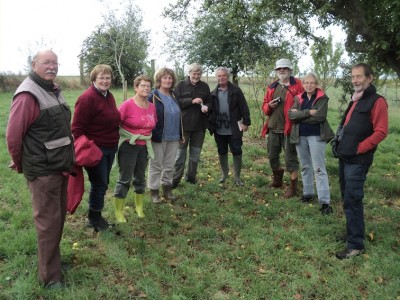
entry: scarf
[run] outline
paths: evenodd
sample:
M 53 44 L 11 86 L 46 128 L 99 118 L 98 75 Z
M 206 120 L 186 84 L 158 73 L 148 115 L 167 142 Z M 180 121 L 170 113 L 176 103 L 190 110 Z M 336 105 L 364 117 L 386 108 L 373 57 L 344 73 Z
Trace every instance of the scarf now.
M 53 82 L 54 81 L 46 80 L 37 75 L 35 72 L 31 71 L 29 74 L 30 79 L 32 80 L 47 92 L 53 92 L 57 94 L 58 95 L 61 90 L 58 85 Z
M 355 92 L 352 97 L 352 101 L 355 102 L 357 102 L 363 95 L 364 91 L 360 91 L 362 92 Z

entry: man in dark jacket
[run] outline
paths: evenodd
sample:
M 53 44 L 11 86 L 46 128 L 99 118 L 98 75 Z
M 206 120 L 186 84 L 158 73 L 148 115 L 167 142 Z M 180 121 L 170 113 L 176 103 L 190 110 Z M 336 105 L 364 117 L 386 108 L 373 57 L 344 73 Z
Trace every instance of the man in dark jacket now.
M 388 107 L 385 99 L 381 96 L 377 94 L 375 86 L 371 84 L 373 79 L 373 73 L 371 67 L 365 63 L 360 63 L 353 66 L 351 71 L 352 81 L 355 93 L 354 93 L 340 125 L 341 131 L 338 142 L 337 155 L 339 158 L 339 176 L 341 195 L 344 202 L 343 206 L 346 217 L 346 227 L 347 247 L 342 251 L 336 253 L 337 259 L 344 259 L 353 257 L 364 253 L 364 239 L 365 231 L 363 205 L 364 192 L 363 190 L 368 171 L 373 159 L 377 146 L 388 134 Z
M 184 132 L 184 143 L 180 143 L 175 162 L 175 168 L 173 178 L 173 188 L 177 187 L 181 180 L 183 175 L 185 166 L 188 146 L 189 144 L 189 155 L 188 170 L 186 174 L 186 181 L 193 184 L 197 182 L 196 178 L 197 174 L 197 168 L 205 136 L 205 132 L 207 128 L 207 104 L 210 98 L 210 90 L 208 84 L 200 80 L 202 75 L 202 66 L 196 63 L 190 65 L 188 71 L 189 75 L 186 79 L 179 82 L 175 88 L 175 95 L 181 109 Z
M 70 126 L 71 114 L 70 110 L 54 80 L 58 71 L 58 62 L 57 55 L 51 50 L 37 52 L 32 61 L 32 70 L 29 75 L 18 88 L 14 96 L 11 108 L 7 130 L 7 142 L 12 161 L 9 167 L 25 175 L 31 194 L 35 227 L 37 232 L 38 248 L 38 259 L 39 279 L 46 288 L 59 288 L 63 286 L 62 282 L 60 246 L 67 206 L 67 189 L 69 172 L 74 162 L 74 151 Z
M 225 67 L 218 67 L 215 72 L 218 83 L 217 87 L 211 92 L 211 99 L 209 107 L 209 130 L 214 136 L 217 145 L 220 163 L 222 172 L 222 176 L 219 181 L 221 183 L 225 182 L 228 176 L 229 171 L 228 158 L 228 145 L 233 156 L 235 180 L 236 185 L 240 186 L 244 185 L 240 178 L 242 162 L 242 142 L 243 132 L 248 131 L 248 126 L 251 126 L 250 114 L 248 106 L 242 90 L 238 87 L 229 82 L 230 71 Z

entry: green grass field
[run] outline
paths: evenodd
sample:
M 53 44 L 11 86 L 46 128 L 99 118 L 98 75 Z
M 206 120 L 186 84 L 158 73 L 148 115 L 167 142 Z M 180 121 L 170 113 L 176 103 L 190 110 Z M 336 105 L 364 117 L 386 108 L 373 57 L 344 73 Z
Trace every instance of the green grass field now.
M 129 198 L 125 213 L 128 223 L 118 226 L 114 231 L 97 234 L 85 227 L 87 210 L 87 193 L 75 214 L 67 216 L 61 248 L 67 289 L 60 291 L 45 290 L 38 285 L 37 274 L 36 240 L 29 194 L 24 177 L 7 169 L 10 160 L 6 149 L 5 134 L 12 93 L 0 93 L 0 134 L 1 138 L 0 191 L 0 299 L 247 299 L 400 299 L 400 117 L 400 108 L 390 102 L 390 135 L 379 147 L 365 187 L 366 254 L 351 260 L 339 261 L 333 255 L 345 245 L 336 241 L 336 236 L 344 233 L 345 223 L 338 186 L 338 165 L 327 147 L 327 165 L 330 181 L 334 214 L 327 216 L 320 215 L 318 203 L 303 204 L 296 197 L 285 201 L 282 197 L 284 190 L 268 188 L 271 173 L 266 156 L 265 141 L 259 138 L 256 128 L 245 134 L 244 143 L 244 166 L 242 172 L 245 187 L 235 187 L 232 174 L 227 184 L 219 185 L 218 180 L 220 174 L 217 153 L 213 137 L 207 134 L 199 170 L 199 185 L 182 184 L 175 193 L 181 197 L 179 201 L 156 206 L 148 201 L 145 206 L 146 219 L 139 219 L 134 212 L 133 200 Z M 263 94 L 256 99 L 250 93 L 250 87 L 244 86 L 252 112 L 254 128 L 262 121 L 258 111 Z M 335 99 L 337 91 L 332 88 L 327 93 L 331 97 L 329 119 L 334 129 L 339 121 L 338 105 Z M 115 168 L 111 175 L 111 185 L 107 195 L 104 215 L 113 221 L 113 208 L 110 200 L 117 176 Z M 72 108 L 83 89 L 63 91 Z M 119 103 L 123 95 L 121 90 L 112 90 Z

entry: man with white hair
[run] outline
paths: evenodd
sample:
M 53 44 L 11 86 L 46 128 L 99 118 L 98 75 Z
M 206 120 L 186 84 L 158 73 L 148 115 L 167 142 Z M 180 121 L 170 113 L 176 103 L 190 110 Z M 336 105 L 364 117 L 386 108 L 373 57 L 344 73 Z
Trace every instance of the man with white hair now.
M 229 172 L 228 155 L 228 146 L 233 156 L 235 184 L 239 187 L 244 185 L 240 177 L 242 165 L 242 158 L 243 132 L 246 132 L 251 124 L 250 111 L 243 93 L 241 89 L 229 81 L 230 72 L 228 68 L 224 67 L 218 67 L 215 72 L 218 83 L 216 87 L 211 93 L 211 98 L 209 108 L 210 112 L 209 123 L 209 129 L 211 134 L 213 134 L 217 147 L 222 175 L 218 182 L 223 183 L 227 180 Z
M 203 143 L 205 136 L 205 132 L 207 128 L 207 113 L 208 109 L 207 105 L 210 98 L 210 89 L 207 83 L 201 81 L 202 71 L 202 66 L 197 63 L 189 64 L 188 77 L 184 80 L 180 81 L 175 88 L 174 91 L 182 112 L 182 120 L 184 131 L 184 143 L 180 144 L 175 161 L 175 167 L 172 187 L 176 188 L 182 179 L 186 162 L 187 150 L 189 144 L 189 157 L 188 168 L 185 181 L 194 185 L 197 181 L 197 168 Z
M 293 68 L 290 60 L 285 58 L 281 58 L 276 63 L 275 69 L 278 79 L 268 86 L 262 107 L 262 109 L 268 117 L 267 121 L 264 125 L 262 135 L 265 136 L 268 132 L 267 147 L 269 161 L 273 174 L 273 182 L 268 186 L 278 188 L 282 187 L 284 170 L 281 165 L 279 156 L 283 148 L 285 155 L 285 165 L 286 169 L 290 174 L 290 185 L 284 195 L 285 199 L 295 196 L 297 192 L 298 171 L 299 165 L 295 144 L 290 144 L 289 139 L 292 124 L 288 116 L 288 111 L 294 105 L 293 97 L 298 94 L 304 91 L 300 80 L 292 76 L 292 72 Z
M 27 180 L 27 184 L 31 193 L 33 216 L 37 234 L 38 250 L 38 265 L 39 279 L 46 289 L 63 288 L 62 278 L 60 244 L 67 207 L 67 190 L 69 173 L 74 163 L 74 152 L 70 121 L 71 117 L 71 111 L 63 96 L 59 87 L 54 81 L 58 71 L 58 56 L 51 50 L 44 50 L 38 52 L 32 59 L 32 70 L 27 77 L 16 90 L 11 107 L 7 130 L 7 145 L 12 161 L 9 167 L 19 173 L 23 173 Z

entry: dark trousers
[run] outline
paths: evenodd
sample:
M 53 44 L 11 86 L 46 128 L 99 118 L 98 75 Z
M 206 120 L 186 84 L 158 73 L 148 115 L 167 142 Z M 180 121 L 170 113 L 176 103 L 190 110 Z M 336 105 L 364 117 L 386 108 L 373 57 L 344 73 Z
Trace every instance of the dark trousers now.
M 145 173 L 147 168 L 148 162 L 148 157 L 147 149 L 146 145 L 132 145 L 127 142 L 125 142 L 120 146 L 118 156 L 119 174 L 119 178 L 116 185 L 115 189 L 114 196 L 118 198 L 126 198 L 131 184 L 133 185 L 135 193 L 142 194 L 145 192 L 146 182 L 145 177 Z
M 283 133 L 274 133 L 273 131 L 269 131 L 267 138 L 267 146 L 268 156 L 270 164 L 272 170 L 277 170 L 281 168 L 280 154 L 284 149 L 285 159 L 285 167 L 288 172 L 293 172 L 299 170 L 299 162 L 295 144 L 291 144 L 289 141 L 289 137 L 284 135 Z
M 242 138 L 233 138 L 233 135 L 220 135 L 216 133 L 214 133 L 214 138 L 217 145 L 218 153 L 220 155 L 224 155 L 228 153 L 228 145 L 232 155 L 236 156 L 238 155 L 242 155 L 242 144 L 243 146 Z
M 360 164 L 346 162 L 340 159 L 339 162 L 339 178 L 344 210 L 346 217 L 347 245 L 347 249 L 364 249 L 364 237 L 365 233 L 364 214 L 364 208 L 363 204 L 364 192 L 363 190 L 369 168 L 369 166 Z
M 39 279 L 42 283 L 47 284 L 52 282 L 56 282 L 62 279 L 61 266 L 61 262 L 60 243 L 63 231 L 66 212 L 68 177 L 61 174 L 45 176 L 38 177 L 31 181 L 27 181 L 32 197 L 32 202 L 34 222 L 36 228 L 38 245 L 38 261 Z
M 89 179 L 91 186 L 89 196 L 89 209 L 95 211 L 101 211 L 104 206 L 104 200 L 105 194 L 108 188 L 109 180 L 109 176 L 117 149 L 118 147 L 109 148 L 103 147 L 99 147 L 103 155 L 101 161 L 94 167 L 89 168 L 85 168 L 88 174 Z

